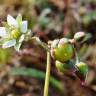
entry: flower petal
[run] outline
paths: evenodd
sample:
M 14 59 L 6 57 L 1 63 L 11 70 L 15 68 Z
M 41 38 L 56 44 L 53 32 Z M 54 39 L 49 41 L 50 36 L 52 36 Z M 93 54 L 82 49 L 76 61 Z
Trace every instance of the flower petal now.
M 7 22 L 9 26 L 16 26 L 14 27 L 18 28 L 18 24 L 16 20 L 10 15 L 8 15 L 7 18 Z
M 0 36 L 4 38 L 7 38 L 9 36 L 6 31 L 5 28 L 6 27 L 0 27 Z
M 20 26 L 20 25 L 22 21 L 22 16 L 23 15 L 19 14 L 18 15 L 16 18 L 16 20 L 19 26 Z
M 19 40 L 19 42 L 23 42 L 25 35 L 24 34 L 22 35 L 21 36 Z
M 16 44 L 16 40 L 14 39 L 7 41 L 3 44 L 2 48 L 8 48 L 14 46 Z
M 14 46 L 14 47 L 16 51 L 19 51 L 22 43 L 19 43 Z
M 21 26 L 21 31 L 22 33 L 26 33 L 27 32 L 28 22 L 26 21 L 22 21 Z

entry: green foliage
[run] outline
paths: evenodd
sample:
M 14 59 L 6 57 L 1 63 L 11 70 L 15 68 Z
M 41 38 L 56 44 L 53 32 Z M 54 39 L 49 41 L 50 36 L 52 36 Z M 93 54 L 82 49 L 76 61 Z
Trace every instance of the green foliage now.
M 12 75 L 17 76 L 15 75 L 20 76 L 31 76 L 36 78 L 40 80 L 44 80 L 45 78 L 45 73 L 36 69 L 26 68 L 12 68 L 9 73 L 9 75 Z M 63 91 L 63 87 L 61 83 L 53 77 L 51 75 L 50 80 L 50 82 L 52 86 L 56 88 L 58 90 L 62 92 Z
M 92 20 L 96 20 L 96 11 L 93 11 L 89 14 L 87 14 L 83 16 L 82 20 L 85 25 L 88 25 Z
M 10 61 L 11 55 L 11 50 L 9 49 L 0 49 L 0 63 L 5 64 L 9 63 L 7 62 Z
M 34 5 L 36 5 L 42 9 L 47 7 L 51 5 L 48 4 L 48 0 L 30 0 L 28 1 Z

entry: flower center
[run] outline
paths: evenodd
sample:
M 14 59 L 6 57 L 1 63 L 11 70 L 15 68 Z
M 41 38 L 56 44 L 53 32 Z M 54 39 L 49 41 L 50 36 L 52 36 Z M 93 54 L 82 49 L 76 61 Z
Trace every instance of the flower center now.
M 11 37 L 15 39 L 16 39 L 20 36 L 20 32 L 17 30 L 12 30 L 11 33 Z

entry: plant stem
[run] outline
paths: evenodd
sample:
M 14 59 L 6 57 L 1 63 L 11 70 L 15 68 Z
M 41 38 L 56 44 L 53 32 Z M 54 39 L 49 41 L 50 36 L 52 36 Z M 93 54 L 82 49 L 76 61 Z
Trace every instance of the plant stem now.
M 50 76 L 51 64 L 50 52 L 48 50 L 47 52 L 47 61 L 46 74 L 45 81 L 44 92 L 44 96 L 48 96 L 49 84 Z
M 46 51 L 50 51 L 46 43 L 42 42 L 38 37 L 32 37 L 31 39 L 35 40 L 34 39 L 38 42 L 39 45 L 43 47 Z

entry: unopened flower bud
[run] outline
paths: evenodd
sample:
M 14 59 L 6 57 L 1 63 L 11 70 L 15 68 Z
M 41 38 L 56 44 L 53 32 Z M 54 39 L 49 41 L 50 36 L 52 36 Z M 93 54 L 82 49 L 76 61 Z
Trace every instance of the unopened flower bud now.
M 75 32 L 74 39 L 77 41 L 82 41 L 84 39 L 85 35 L 85 33 L 83 32 L 77 32 L 76 34 Z
M 87 64 L 83 62 L 80 62 L 76 64 L 76 65 L 78 69 L 76 72 L 77 77 L 79 78 L 81 82 L 84 82 L 86 79 L 88 72 L 88 68 Z
M 75 64 L 71 61 L 66 61 L 68 62 L 63 63 L 57 60 L 56 60 L 55 64 L 59 72 L 63 73 L 67 74 L 65 73 L 75 72 L 76 70 Z
M 55 39 L 52 43 L 51 48 L 56 48 L 58 46 L 59 40 L 60 39 Z
M 74 54 L 74 49 L 72 45 L 68 40 L 67 38 L 63 38 L 59 40 L 57 44 L 53 44 L 51 45 L 55 45 L 55 47 L 51 47 L 51 53 L 52 57 L 56 60 L 60 60 L 58 61 L 63 62 L 70 60 L 73 56 Z M 52 42 L 54 43 L 54 41 Z

